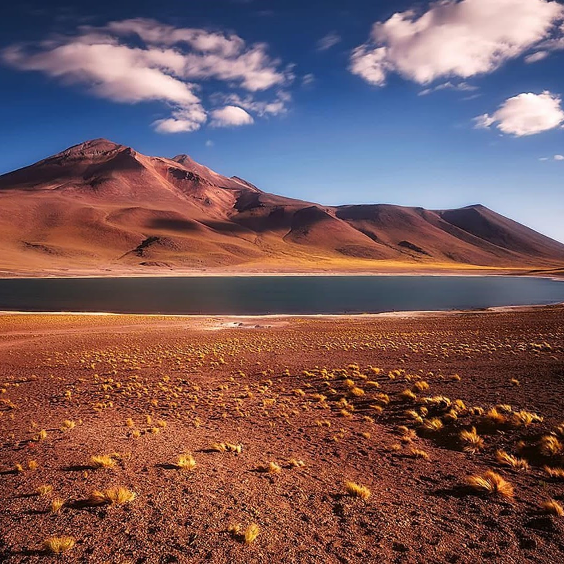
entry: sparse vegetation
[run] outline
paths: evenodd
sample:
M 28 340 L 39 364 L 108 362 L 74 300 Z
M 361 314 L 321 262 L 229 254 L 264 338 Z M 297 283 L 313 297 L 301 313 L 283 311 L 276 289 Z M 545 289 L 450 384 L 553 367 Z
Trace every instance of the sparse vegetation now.
M 107 504 L 112 505 L 123 505 L 131 502 L 135 499 L 136 495 L 133 491 L 123 487 L 114 487 L 104 490 L 96 490 L 92 491 L 88 498 L 88 503 L 94 506 Z
M 71 550 L 75 545 L 76 541 L 73 537 L 67 536 L 63 536 L 59 537 L 51 537 L 46 539 L 43 544 L 44 551 L 54 554 L 60 554 L 65 553 Z
M 176 467 L 181 470 L 188 471 L 193 470 L 196 466 L 196 462 L 193 456 L 189 454 L 183 454 L 185 455 L 180 455 L 174 465 Z
M 498 496 L 505 499 L 511 500 L 514 496 L 514 490 L 513 486 L 498 474 L 492 471 L 487 471 L 482 475 L 476 475 L 468 477 L 466 481 L 467 485 L 476 492 L 493 496 Z
M 551 499 L 546 501 L 541 504 L 541 509 L 547 514 L 548 514 L 560 517 L 564 516 L 564 507 L 560 503 L 553 499 Z
M 347 481 L 345 484 L 345 488 L 348 494 L 353 497 L 357 497 L 365 500 L 369 498 L 371 494 L 371 492 L 369 488 L 351 481 Z

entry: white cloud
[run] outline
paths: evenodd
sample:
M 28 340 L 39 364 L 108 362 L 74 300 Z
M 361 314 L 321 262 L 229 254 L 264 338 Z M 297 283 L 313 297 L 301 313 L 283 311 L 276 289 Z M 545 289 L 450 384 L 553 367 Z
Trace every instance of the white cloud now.
M 525 62 L 530 64 L 533 63 L 537 62 L 544 59 L 549 56 L 549 52 L 547 51 L 539 51 L 534 53 L 533 53 L 525 57 Z
M 225 95 L 221 94 L 215 95 L 213 98 L 216 103 L 240 107 L 250 112 L 256 113 L 259 117 L 274 116 L 286 113 L 288 110 L 288 105 L 291 100 L 291 95 L 285 91 L 278 91 L 275 98 L 267 101 L 255 99 L 252 95 L 243 96 L 233 93 Z
M 552 157 L 552 159 L 555 161 L 564 161 L 564 155 L 557 154 Z M 546 161 L 550 160 L 549 157 L 543 157 L 539 158 L 539 161 Z
M 214 110 L 211 113 L 212 120 L 210 125 L 217 127 L 234 127 L 244 125 L 252 124 L 254 120 L 251 115 L 241 108 L 236 106 L 229 105 L 222 108 Z
M 446 90 L 465 91 L 474 91 L 478 90 L 478 87 L 469 84 L 465 82 L 455 83 L 449 81 L 430 88 L 424 89 L 417 94 L 420 96 L 424 96 L 436 91 Z
M 148 19 L 140 18 L 109 23 L 105 26 L 97 28 L 82 26 L 76 35 L 53 38 L 34 45 L 13 45 L 0 52 L 0 59 L 12 67 L 27 71 L 38 71 L 71 84 L 82 84 L 92 93 L 100 97 L 122 103 L 136 103 L 146 101 L 160 101 L 172 105 L 172 116 L 152 122 L 155 129 L 163 133 L 189 132 L 198 129 L 207 119 L 199 82 L 211 80 L 221 88 L 237 88 L 252 92 L 264 91 L 289 84 L 293 79 L 291 68 L 270 57 L 267 45 L 262 43 L 248 45 L 238 35 L 188 28 L 177 28 Z M 262 112 L 274 115 L 280 103 L 279 95 L 269 95 L 269 109 Z
M 214 142 L 211 140 L 206 140 L 205 145 L 208 148 L 210 148 L 214 146 Z
M 174 110 L 170 118 L 155 120 L 152 125 L 158 133 L 183 133 L 197 131 L 207 119 L 207 115 L 201 105 L 197 104 L 190 107 Z
M 564 8 L 555 0 L 441 0 L 433 3 L 425 13 L 418 14 L 413 10 L 393 14 L 387 21 L 374 23 L 369 41 L 355 48 L 351 54 L 350 71 L 372 84 L 380 86 L 385 84 L 388 74 L 393 72 L 421 84 L 426 84 L 442 77 L 459 77 L 463 79 L 493 71 L 506 61 L 519 56 L 543 40 L 548 39 L 555 26 L 564 16 Z
M 318 41 L 316 47 L 317 51 L 325 51 L 329 49 L 337 44 L 341 41 L 341 37 L 335 32 L 330 32 Z
M 542 94 L 522 93 L 505 101 L 492 115 L 484 114 L 475 118 L 476 128 L 488 128 L 493 125 L 503 133 L 518 136 L 526 136 L 535 134 L 559 127 L 564 121 L 564 112 L 561 107 L 560 97 L 545 90 Z
M 302 86 L 306 88 L 310 87 L 314 84 L 316 80 L 315 75 L 311 73 L 306 73 L 302 78 Z

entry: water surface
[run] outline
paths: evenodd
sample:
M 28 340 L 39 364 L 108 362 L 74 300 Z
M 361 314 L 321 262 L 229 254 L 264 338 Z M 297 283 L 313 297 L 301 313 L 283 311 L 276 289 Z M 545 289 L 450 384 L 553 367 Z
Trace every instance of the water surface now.
M 511 305 L 546 304 L 564 301 L 564 282 L 543 278 L 499 276 L 253 276 L 237 277 L 208 277 L 29 279 L 0 280 L 0 310 L 25 311 L 46 311 L 187 314 L 231 314 L 235 315 L 268 314 L 319 314 L 370 313 L 390 311 L 469 309 Z

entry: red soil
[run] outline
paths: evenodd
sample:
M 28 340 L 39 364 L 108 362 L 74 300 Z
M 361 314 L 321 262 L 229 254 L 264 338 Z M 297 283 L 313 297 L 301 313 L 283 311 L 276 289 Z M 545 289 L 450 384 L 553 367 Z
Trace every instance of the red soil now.
M 427 315 L 418 317 L 202 319 L 185 317 L 4 315 L 0 317 L 0 431 L 3 438 L 0 453 L 0 561 L 11 563 L 43 561 L 42 540 L 57 535 L 70 535 L 78 541 L 63 561 L 156 563 L 161 562 L 298 562 L 302 563 L 373 562 L 558 562 L 564 558 L 564 518 L 545 514 L 539 504 L 551 498 L 564 505 L 564 482 L 549 478 L 542 466 L 564 466 L 564 453 L 540 454 L 537 442 L 564 421 L 564 310 L 560 306 L 518 311 Z M 493 469 L 514 486 L 514 500 L 477 494 L 465 487 L 465 478 Z M 125 506 L 89 506 L 83 502 L 92 490 L 126 486 L 138 495 Z M 427 420 L 438 416 L 445 424 L 439 432 L 426 432 L 404 412 L 428 407 Z M 463 452 L 458 433 L 476 425 L 485 447 L 475 454 Z M 478 406 L 487 408 L 504 403 L 506 423 L 493 426 L 467 408 Z M 521 472 L 499 464 L 494 456 L 498 449 L 529 459 L 531 469 Z M 444 409 L 424 402 L 424 398 L 439 395 L 461 400 L 455 421 Z M 254 525 L 261 527 L 257 540 L 247 545 L 229 531 L 230 525 Z M 119 454 L 112 469 L 90 469 L 90 456 Z M 365 500 L 346 494 L 346 480 L 369 487 L 372 496 Z M 191 471 L 180 471 L 172 465 L 183 453 L 193 453 L 197 466 Z M 405 400 L 398 394 L 423 379 L 430 389 L 418 392 L 416 401 Z M 243 445 L 241 454 L 209 451 L 217 441 Z M 518 426 L 515 411 L 538 413 L 545 420 Z M 260 472 L 260 467 L 274 461 L 282 467 L 279 473 Z M 57 514 L 49 510 L 54 497 L 68 501 Z M 381 403 L 380 392 L 391 398 L 380 414 L 372 406 Z M 33 495 L 45 483 L 54 488 L 47 496 Z M 412 447 L 427 452 L 429 459 L 413 457 Z M 416 431 L 402 442 L 402 425 Z M 303 460 L 304 467 L 291 467 L 289 459 Z M 63 430 L 65 419 L 76 422 L 75 428 Z M 30 459 L 39 463 L 36 470 L 27 469 Z

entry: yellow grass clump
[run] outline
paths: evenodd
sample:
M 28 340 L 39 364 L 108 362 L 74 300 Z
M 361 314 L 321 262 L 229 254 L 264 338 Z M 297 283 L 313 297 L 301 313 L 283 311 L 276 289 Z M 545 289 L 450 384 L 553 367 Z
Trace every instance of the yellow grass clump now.
M 547 456 L 556 456 L 560 455 L 564 453 L 564 445 L 560 442 L 556 436 L 552 435 L 546 435 L 540 438 L 539 449 L 542 455 Z
M 260 527 L 255 523 L 251 523 L 246 529 L 242 530 L 241 525 L 239 524 L 229 526 L 228 530 L 234 538 L 246 544 L 250 544 L 254 542 L 258 536 L 260 532 Z
M 421 458 L 425 460 L 429 460 L 430 459 L 429 454 L 425 451 L 421 449 L 413 448 L 411 448 L 410 451 L 411 455 L 416 458 Z
M 115 466 L 116 462 L 115 458 L 110 455 L 95 455 L 90 458 L 90 463 L 91 467 L 95 469 L 104 468 L 112 468 Z
M 50 494 L 53 490 L 53 489 L 52 485 L 44 484 L 46 485 L 40 485 L 36 490 L 37 495 L 42 496 L 46 496 Z
M 541 504 L 541 509 L 546 513 L 552 515 L 561 517 L 564 516 L 564 510 L 563 506 L 554 499 L 551 499 L 546 501 Z
M 354 497 L 360 498 L 364 500 L 368 499 L 370 497 L 371 493 L 370 489 L 365 486 L 356 483 L 348 480 L 345 484 L 345 488 L 348 494 Z
M 43 542 L 44 551 L 54 554 L 61 554 L 69 551 L 76 545 L 76 541 L 73 537 L 67 536 L 63 536 L 59 537 L 51 537 L 47 539 Z
M 258 470 L 261 472 L 270 473 L 280 473 L 282 469 L 280 465 L 275 462 L 271 462 L 268 464 L 259 466 Z
M 51 505 L 51 512 L 54 513 L 59 513 L 63 506 L 65 505 L 66 501 L 62 499 L 58 498 L 52 500 Z
M 209 448 L 212 450 L 218 452 L 233 452 L 239 454 L 242 452 L 243 448 L 241 444 L 223 443 L 215 443 Z
M 76 425 L 76 422 L 71 420 L 64 420 L 63 423 L 62 428 L 63 432 L 65 430 L 69 430 L 73 429 Z
M 469 430 L 462 430 L 459 435 L 459 437 L 463 445 L 463 450 L 470 453 L 474 454 L 480 450 L 484 447 L 484 441 L 478 434 L 475 427 L 473 427 Z
M 134 500 L 137 494 L 126 488 L 122 487 L 113 487 L 105 490 L 94 490 L 89 496 L 88 501 L 90 505 L 122 505 L 130 502 Z
M 253 543 L 260 533 L 260 529 L 258 525 L 252 522 L 245 530 L 243 534 L 245 544 L 249 544 Z
M 174 465 L 178 469 L 187 471 L 192 470 L 196 467 L 196 462 L 193 456 L 189 454 L 180 455 Z
M 487 471 L 482 475 L 476 475 L 468 477 L 466 480 L 467 485 L 477 492 L 500 497 L 507 499 L 513 499 L 514 495 L 514 490 L 513 486 L 498 474 L 492 471 Z
M 442 430 L 444 425 L 440 418 L 434 417 L 436 418 L 428 419 L 424 420 L 422 426 L 423 429 L 430 432 L 438 432 Z
M 498 450 L 496 453 L 496 459 L 500 464 L 511 467 L 513 469 L 526 471 L 530 469 L 529 463 L 525 459 L 516 457 L 502 450 Z
M 564 480 L 564 468 L 544 466 L 543 468 L 546 473 L 552 478 L 558 480 Z

